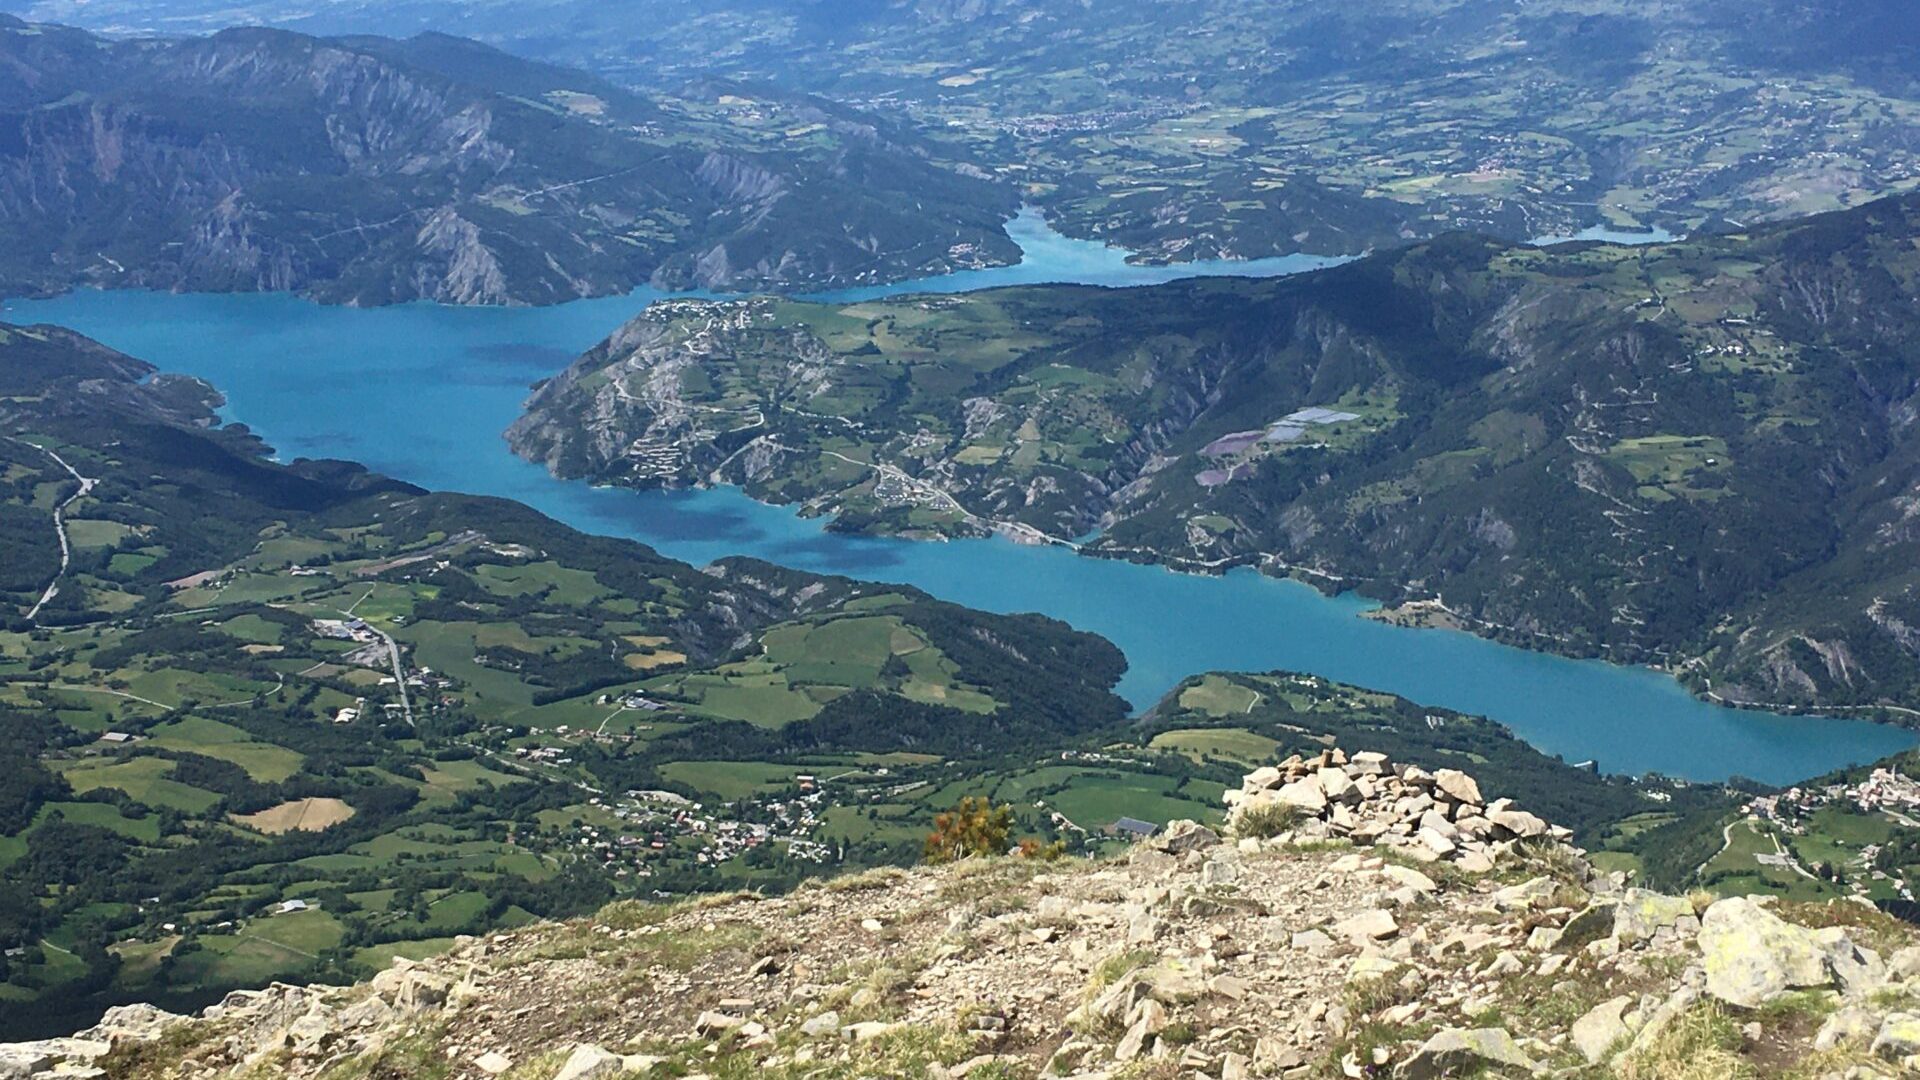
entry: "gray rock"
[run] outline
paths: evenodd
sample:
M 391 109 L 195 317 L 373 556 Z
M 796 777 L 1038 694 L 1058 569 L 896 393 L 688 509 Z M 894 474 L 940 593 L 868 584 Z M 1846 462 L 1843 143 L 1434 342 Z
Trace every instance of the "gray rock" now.
M 149 1004 L 140 1003 L 109 1008 L 96 1025 L 85 1035 L 115 1045 L 125 1042 L 150 1042 L 158 1039 L 174 1026 L 185 1021 L 186 1017 L 171 1013 Z
M 54 1057 L 37 1044 L 26 1043 L 14 1045 L 0 1045 L 0 1080 L 29 1080 L 34 1074 L 51 1068 L 54 1064 Z
M 1920 979 L 1920 946 L 1910 946 L 1896 951 L 1887 961 L 1890 978 L 1906 981 Z
M 1593 942 L 1613 935 L 1617 932 L 1618 920 L 1618 905 L 1610 900 L 1600 900 L 1591 903 L 1573 916 L 1562 926 L 1561 945 L 1569 951 L 1583 948 Z
M 1148 1030 L 1147 1020 L 1143 1017 L 1132 1024 L 1114 1048 L 1113 1053 L 1115 1061 L 1124 1063 L 1136 1060 L 1147 1048 L 1154 1035 Z
M 1527 948 L 1532 951 L 1541 952 L 1553 949 L 1560 941 L 1564 932 L 1559 928 L 1547 926 L 1537 926 L 1529 933 L 1526 943 Z
M 601 1080 L 620 1075 L 627 1070 L 623 1058 L 596 1044 L 587 1043 L 576 1045 L 570 1055 L 554 1075 L 552 1080 Z
M 695 1033 L 701 1036 L 711 1038 L 733 1031 L 743 1026 L 746 1022 L 745 1018 L 710 1010 L 700 1013 L 695 1022 Z
M 1503 829 L 1520 839 L 1543 836 L 1548 831 L 1548 824 L 1542 819 L 1535 815 L 1525 811 L 1508 809 L 1497 811 L 1490 811 L 1485 815 L 1486 819 L 1499 829 Z
M 1744 1008 L 1755 1008 L 1774 995 L 1792 989 L 1825 986 L 1832 981 L 1827 958 L 1829 950 L 1812 931 L 1786 922 L 1747 898 L 1737 897 L 1716 901 L 1705 914 L 1699 939 L 1705 966 L 1707 992 L 1717 999 Z
M 337 1015 L 340 1025 L 344 1028 L 376 1027 L 389 1023 L 396 1015 L 396 1011 L 383 999 L 374 995 L 369 996 L 339 1011 Z
M 1848 1006 L 1838 1010 L 1829 1016 L 1815 1035 L 1814 1050 L 1823 1053 L 1847 1044 L 1867 1041 L 1876 1035 L 1882 1018 L 1866 1009 L 1856 1006 Z
M 1436 809 L 1427 809 L 1418 818 L 1418 828 L 1431 830 L 1450 840 L 1457 839 L 1460 834 L 1460 828 L 1443 813 Z
M 403 971 L 393 996 L 394 1007 L 403 1012 L 419 1012 L 438 1008 L 446 1002 L 454 984 L 450 978 L 417 968 Z
M 287 1028 L 286 1040 L 299 1055 L 314 1055 L 337 1041 L 341 1034 L 332 1011 L 317 1004 Z
M 1897 1061 L 1913 1055 L 1920 1055 L 1920 1015 L 1909 1013 L 1893 1013 L 1886 1017 L 1874 1039 L 1871 1049 L 1874 1054 L 1887 1059 Z
M 1683 919 L 1691 919 L 1694 914 L 1691 901 L 1683 897 L 1674 897 L 1638 888 L 1628 888 L 1621 897 L 1616 911 L 1613 932 L 1625 945 L 1637 944 L 1649 940 L 1662 928 L 1677 927 Z
M 1353 782 L 1343 770 L 1335 768 L 1324 768 L 1317 771 L 1315 779 L 1329 802 L 1357 803 L 1360 795 Z
M 1462 849 L 1453 860 L 1455 866 L 1461 871 L 1472 874 L 1487 873 L 1494 868 L 1493 858 L 1486 852 L 1468 849 Z
M 1204 887 L 1231 885 L 1239 879 L 1239 865 L 1230 859 L 1214 858 L 1203 865 L 1201 879 Z
M 800 1025 L 801 1034 L 811 1038 L 817 1038 L 836 1033 L 841 1026 L 841 1015 L 836 1011 L 830 1010 L 809 1019 Z
M 1308 778 L 1284 785 L 1274 792 L 1274 797 L 1280 804 L 1294 807 L 1308 813 L 1317 814 L 1324 812 L 1328 805 L 1326 794 L 1316 779 Z
M 1401 1080 L 1439 1080 L 1446 1077 L 1474 1075 L 1481 1070 L 1500 1067 L 1532 1074 L 1540 1067 L 1525 1054 L 1507 1031 L 1499 1028 L 1476 1029 L 1446 1029 L 1435 1034 L 1396 1069 L 1395 1076 Z
M 1887 987 L 1890 975 L 1885 964 L 1874 950 L 1856 944 L 1847 937 L 1844 929 L 1835 927 L 1816 932 L 1816 936 L 1828 945 L 1827 964 L 1844 994 L 1852 998 L 1865 997 Z
M 1481 814 L 1465 814 L 1452 823 L 1458 834 L 1475 839 L 1485 839 L 1491 835 L 1494 824 Z
M 1387 775 L 1389 763 L 1386 754 L 1373 751 L 1360 751 L 1351 756 L 1350 763 L 1355 775 L 1374 777 Z
M 1485 803 L 1476 781 L 1464 772 L 1452 769 L 1441 769 L 1434 772 L 1432 780 L 1438 789 L 1456 802 L 1478 806 Z
M 1509 912 L 1529 910 L 1542 904 L 1553 895 L 1557 887 L 1552 879 L 1540 876 L 1522 883 L 1501 888 L 1492 894 L 1492 902 L 1496 909 Z
M 1399 927 L 1392 913 L 1383 909 L 1374 909 L 1355 914 L 1335 924 L 1333 928 L 1334 933 L 1357 943 L 1391 938 L 1398 934 Z
M 1430 894 L 1437 890 L 1438 886 L 1432 878 L 1417 870 L 1395 864 L 1389 864 L 1381 868 L 1382 876 L 1402 887 L 1411 889 L 1418 894 Z
M 1630 997 L 1620 996 L 1597 1005 L 1573 1024 L 1570 1034 L 1574 1044 L 1589 1064 L 1597 1064 L 1610 1057 L 1609 1051 L 1631 1033 L 1625 1019 L 1626 1010 L 1634 1003 Z
M 1220 844 L 1220 837 L 1211 829 L 1192 820 L 1177 820 L 1169 823 L 1155 841 L 1155 845 L 1159 850 L 1175 855 L 1209 848 Z
M 1293 933 L 1290 939 L 1290 945 L 1293 949 L 1317 955 L 1331 950 L 1334 946 L 1334 940 L 1324 932 L 1318 929 L 1310 929 Z

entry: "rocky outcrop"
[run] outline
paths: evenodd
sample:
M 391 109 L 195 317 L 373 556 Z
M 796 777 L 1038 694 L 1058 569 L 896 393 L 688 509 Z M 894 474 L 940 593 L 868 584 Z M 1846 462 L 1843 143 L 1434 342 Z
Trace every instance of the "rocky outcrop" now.
M 1415 766 L 1392 764 L 1382 754 L 1364 751 L 1349 756 L 1335 747 L 1308 759 L 1298 755 L 1245 776 L 1240 790 L 1227 792 L 1231 823 L 1240 829 L 1309 840 L 1344 839 L 1361 846 L 1384 846 L 1415 862 L 1447 861 L 1471 872 L 1485 872 L 1517 843 L 1539 839 L 1566 841 L 1572 834 L 1516 807 L 1510 799 L 1485 801 L 1475 779 L 1456 769 L 1430 771 Z
M 1360 846 L 1310 825 L 1267 836 L 1257 824 L 1280 790 L 1311 778 L 1328 806 L 1386 809 L 1382 789 L 1408 775 L 1373 754 L 1329 755 L 1307 773 L 1304 761 L 1247 777 L 1227 830 L 1178 821 L 1119 857 L 1086 865 L 999 857 L 916 871 L 885 870 L 807 886 L 782 899 L 741 893 L 667 905 L 619 903 L 588 919 L 463 939 L 445 957 L 401 962 L 359 987 L 273 987 L 236 993 L 192 1019 L 135 1006 L 72 1038 L 0 1048 L 0 1077 L 408 1076 L 430 1062 L 452 1077 L 581 1080 L 625 1076 L 1127 1077 L 1485 1077 L 1771 1075 L 1809 1059 L 1823 1080 L 1908 1076 L 1920 1065 L 1920 949 L 1914 934 L 1852 904 L 1819 911 L 1820 928 L 1797 923 L 1798 909 L 1737 898 L 1712 901 L 1648 893 L 1594 872 L 1552 829 L 1488 841 L 1489 870 L 1409 844 Z M 1443 800 L 1457 817 L 1497 813 L 1465 773 L 1434 774 L 1394 798 Z M 1864 941 L 1896 947 L 1884 962 Z

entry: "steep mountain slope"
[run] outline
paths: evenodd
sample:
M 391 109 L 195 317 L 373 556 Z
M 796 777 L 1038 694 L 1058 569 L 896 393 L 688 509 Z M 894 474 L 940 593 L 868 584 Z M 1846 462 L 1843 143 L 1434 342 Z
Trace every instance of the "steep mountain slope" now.
M 980 856 L 954 866 L 843 877 L 774 900 L 745 892 L 677 906 L 618 903 L 589 918 L 485 936 L 426 963 L 402 961 L 356 988 L 281 986 L 235 994 L 193 1019 L 142 1007 L 118 1010 L 76 1038 L 0 1047 L 24 1079 L 90 1066 L 129 1080 L 184 1076 L 605 1078 L 614 1076 L 991 1078 L 1394 1077 L 1400 1080 L 1555 1075 L 1614 1080 L 1757 1080 L 1764 1077 L 1887 1079 L 1920 1068 L 1920 949 L 1913 929 L 1858 905 L 1775 904 L 1659 895 L 1594 873 L 1535 816 L 1482 796 L 1472 776 L 1397 767 L 1382 755 L 1331 750 L 1246 776 L 1240 804 L 1301 803 L 1288 825 L 1244 828 L 1231 843 L 1189 821 L 1098 864 Z M 1421 843 L 1370 840 L 1398 806 L 1424 817 Z M 1437 829 L 1493 838 L 1456 849 Z
M 915 139 L 827 103 L 710 83 L 688 89 L 689 98 L 644 98 L 575 71 L 520 60 L 471 42 L 430 34 L 403 41 L 367 37 L 319 39 L 276 30 L 234 30 L 195 40 L 115 39 L 0 17 L 0 287 L 12 291 L 92 285 L 225 290 L 298 290 L 334 302 L 546 303 L 654 284 L 744 289 L 790 287 L 917 276 L 1016 256 L 999 223 L 1013 211 L 1012 193 L 940 166 Z
M 1351 253 L 1466 228 L 1520 240 L 1603 222 L 1692 230 L 1705 221 L 1789 218 L 1911 188 L 1920 174 L 1920 16 L 1899 0 L 1811 3 L 1806 0 L 1386 0 L 1357 6 L 1321 0 L 725 0 L 617 5 L 574 0 L 436 0 L 310 4 L 271 0 L 11 0 L 35 10 L 100 25 L 206 29 L 241 18 L 319 29 L 453 29 L 531 55 L 578 63 L 629 85 L 660 86 L 720 72 L 806 90 L 906 118 L 1023 185 L 1066 233 L 1118 242 L 1154 261 L 1292 252 Z
M 831 307 L 766 301 L 657 305 L 537 393 L 510 435 L 518 451 L 563 474 L 636 484 L 738 482 L 760 497 L 839 513 L 842 527 L 918 533 L 1001 529 L 1061 543 L 1099 527 L 1084 551 L 1202 569 L 1251 563 L 1391 599 L 1435 599 L 1440 615 L 1539 647 L 1669 663 L 1729 700 L 1887 707 L 1904 718 L 1920 703 L 1913 507 L 1920 498 L 1915 311 L 1920 197 L 1748 232 L 1644 248 L 1575 245 L 1541 250 L 1457 235 L 1296 279 L 1198 282 L 1127 291 L 1047 287 Z

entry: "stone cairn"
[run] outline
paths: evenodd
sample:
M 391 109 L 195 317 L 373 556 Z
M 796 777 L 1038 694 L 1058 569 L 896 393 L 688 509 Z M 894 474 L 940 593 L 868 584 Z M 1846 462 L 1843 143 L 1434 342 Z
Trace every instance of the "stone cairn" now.
M 1294 756 L 1246 775 L 1239 790 L 1226 792 L 1230 823 L 1240 831 L 1257 815 L 1274 815 L 1274 833 L 1287 833 L 1293 841 L 1345 839 L 1359 846 L 1385 846 L 1422 862 L 1448 861 L 1471 873 L 1489 872 L 1497 858 L 1519 842 L 1542 837 L 1564 843 L 1572 833 L 1516 807 L 1511 799 L 1484 800 L 1476 780 L 1454 768 L 1429 771 L 1413 765 L 1394 765 L 1384 754 L 1368 751 L 1349 755 L 1335 747 L 1312 757 Z

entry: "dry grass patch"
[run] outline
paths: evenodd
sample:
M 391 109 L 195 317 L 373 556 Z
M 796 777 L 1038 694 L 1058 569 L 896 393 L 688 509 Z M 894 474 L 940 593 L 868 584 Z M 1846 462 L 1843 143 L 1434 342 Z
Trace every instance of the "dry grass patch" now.
M 350 819 L 355 813 L 354 808 L 338 798 L 321 797 L 293 800 L 253 814 L 243 815 L 230 815 L 234 822 L 263 834 L 278 835 L 294 831 L 319 832 Z
M 647 654 L 631 653 L 622 658 L 622 663 L 629 668 L 635 670 L 650 670 L 654 668 L 682 664 L 688 658 L 682 653 L 671 651 L 661 651 Z
M 1740 1053 L 1743 1041 L 1738 1024 L 1725 1010 L 1711 1002 L 1695 1007 L 1669 1024 L 1651 1044 L 1627 1056 L 1615 1065 L 1617 1080 L 1750 1080 L 1758 1075 L 1752 1064 Z

